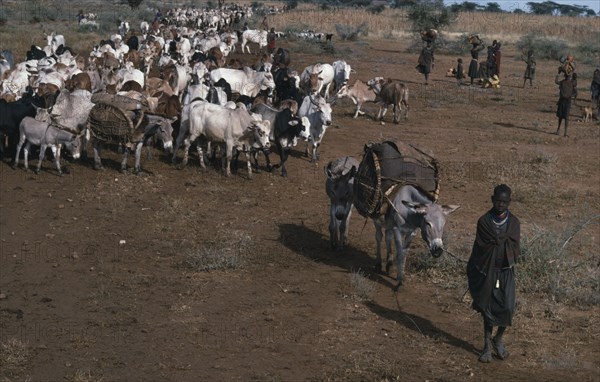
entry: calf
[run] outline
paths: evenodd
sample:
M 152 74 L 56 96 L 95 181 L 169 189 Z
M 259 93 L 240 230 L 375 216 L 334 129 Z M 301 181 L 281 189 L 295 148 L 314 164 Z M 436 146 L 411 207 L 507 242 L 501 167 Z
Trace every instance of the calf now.
M 327 164 L 325 168 L 325 173 L 327 177 L 326 184 L 326 192 L 330 199 L 330 221 L 329 226 L 331 247 L 341 251 L 346 243 L 348 234 L 348 228 L 353 202 L 354 177 L 359 166 L 359 162 L 355 159 L 348 156 L 335 159 Z
M 397 124 L 404 105 L 404 116 L 407 120 L 408 108 L 408 87 L 403 83 L 389 79 L 386 81 L 381 77 L 377 77 L 368 81 L 367 84 L 373 89 L 377 96 L 376 101 L 379 105 L 379 111 L 377 117 L 378 120 L 383 120 L 389 106 L 392 105 L 394 115 L 393 122 Z
M 350 98 L 357 107 L 353 117 L 353 118 L 357 119 L 358 115 L 362 115 L 366 114 L 361 110 L 363 103 L 368 102 L 375 102 L 376 98 L 376 94 L 374 90 L 369 86 L 365 83 L 360 80 L 356 80 L 356 82 L 351 87 L 343 86 L 336 95 L 336 100 L 345 97 Z
M 72 155 L 74 159 L 78 159 L 80 154 L 81 144 L 81 137 L 78 135 L 48 124 L 48 122 L 39 121 L 30 117 L 26 117 L 20 122 L 19 131 L 20 138 L 18 143 L 13 167 L 18 167 L 20 150 L 25 142 L 24 155 L 24 163 L 25 169 L 28 169 L 28 157 L 29 149 L 32 144 L 40 147 L 40 153 L 36 173 L 40 171 L 42 162 L 45 157 L 46 150 L 49 146 L 53 153 L 55 159 L 55 163 L 59 176 L 63 175 L 60 165 L 60 151 L 63 144 Z

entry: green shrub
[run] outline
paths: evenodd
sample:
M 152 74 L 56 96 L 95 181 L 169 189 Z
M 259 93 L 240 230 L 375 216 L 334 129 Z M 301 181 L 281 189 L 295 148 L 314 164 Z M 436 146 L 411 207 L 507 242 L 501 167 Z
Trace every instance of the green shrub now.
M 368 26 L 366 23 L 362 23 L 361 25 L 355 26 L 343 24 L 335 24 L 336 31 L 340 39 L 350 41 L 357 41 L 361 32 L 364 36 L 368 35 Z
M 534 33 L 529 33 L 521 37 L 518 41 L 516 45 L 521 52 L 525 52 L 532 50 L 537 58 L 558 60 L 563 55 L 565 55 L 569 50 L 567 43 L 561 40 L 557 40 L 544 37 L 539 37 Z
M 373 14 L 378 14 L 382 13 L 385 9 L 385 6 L 382 4 L 378 4 L 380 5 L 374 5 L 367 8 L 367 11 Z

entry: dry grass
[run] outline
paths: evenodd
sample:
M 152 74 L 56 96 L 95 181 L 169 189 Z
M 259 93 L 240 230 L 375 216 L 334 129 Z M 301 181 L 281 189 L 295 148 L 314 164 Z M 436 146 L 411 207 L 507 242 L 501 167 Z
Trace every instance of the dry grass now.
M 356 299 L 361 300 L 370 300 L 375 292 L 375 287 L 373 283 L 368 278 L 366 273 L 360 269 L 349 274 L 351 284 L 353 289 L 353 295 Z
M 194 271 L 209 271 L 233 269 L 239 268 L 242 264 L 242 257 L 250 251 L 253 245 L 253 240 L 251 236 L 244 232 L 240 231 L 232 231 L 227 233 L 227 237 L 223 237 L 215 243 L 207 243 L 198 249 L 194 249 L 188 253 L 186 261 L 187 265 Z
M 76 372 L 71 375 L 69 375 L 65 377 L 65 381 L 70 382 L 101 382 L 105 380 L 101 377 L 100 378 L 93 376 L 90 370 L 77 370 Z
M 0 349 L 0 363 L 1 375 L 8 377 L 12 377 L 16 374 L 20 375 L 20 373 L 24 370 L 28 363 L 31 355 L 28 345 L 17 339 L 12 338 L 1 344 Z

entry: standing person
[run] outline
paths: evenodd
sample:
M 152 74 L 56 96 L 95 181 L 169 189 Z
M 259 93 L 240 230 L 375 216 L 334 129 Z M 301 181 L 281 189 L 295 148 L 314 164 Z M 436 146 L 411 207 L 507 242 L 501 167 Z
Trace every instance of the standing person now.
M 483 79 L 488 79 L 492 77 L 494 75 L 495 71 L 495 63 L 496 65 L 495 56 L 495 51 L 496 43 L 494 39 L 494 43 L 493 45 L 488 47 L 487 57 L 485 65 L 484 64 L 485 70 L 485 75 L 481 77 L 485 78 Z
M 467 271 L 469 290 L 473 300 L 472 307 L 482 315 L 484 327 L 484 348 L 478 360 L 485 363 L 492 361 L 492 348 L 498 358 L 502 360 L 506 359 L 509 355 L 502 338 L 507 326 L 511 326 L 515 305 L 515 285 L 514 267 L 520 255 L 520 223 L 518 218 L 509 211 L 512 191 L 509 186 L 502 184 L 495 187 L 491 199 L 493 207 L 478 219 L 476 236 L 471 255 L 467 265 Z M 494 325 L 498 327 L 496 335 L 492 337 Z
M 563 120 L 565 121 L 564 137 L 568 137 L 568 118 L 569 116 L 572 98 L 574 91 L 572 79 L 571 75 L 566 72 L 563 66 L 558 68 L 558 73 L 555 79 L 555 83 L 559 85 L 559 99 L 557 103 L 557 110 L 556 114 L 558 118 L 558 126 L 555 134 L 559 135 L 561 124 Z
M 594 108 L 600 109 L 600 69 L 596 68 L 593 74 L 593 77 L 590 88 L 591 93 L 592 107 L 592 108 L 596 107 Z M 597 111 L 600 112 L 600 110 Z
M 501 53 L 501 43 L 497 43 L 496 48 L 494 51 L 494 71 L 491 76 L 496 75 L 499 77 L 500 73 Z
M 472 58 L 468 70 L 468 74 L 471 80 L 471 86 L 473 83 L 475 78 L 480 78 L 479 75 L 478 60 L 479 52 L 486 48 L 483 43 L 479 44 L 480 43 L 474 44 L 476 43 L 472 44 L 471 55 Z
M 268 20 L 266 15 L 263 19 L 263 20 L 261 24 L 261 28 L 266 31 L 270 30 L 269 29 Z
M 524 77 L 523 88 L 524 88 L 527 80 L 529 79 L 530 84 L 530 88 L 532 85 L 532 81 L 533 81 L 535 77 L 536 59 L 535 61 L 533 50 L 529 50 L 527 53 L 527 57 L 526 59 L 521 56 L 521 58 L 526 64 L 527 65 L 525 70 Z
M 275 52 L 275 46 L 276 36 L 273 26 L 270 31 L 267 35 L 267 49 L 269 54 L 273 54 L 274 50 Z
M 431 42 L 429 41 L 425 45 L 422 50 L 418 59 L 418 63 L 417 67 L 419 71 L 424 74 L 425 79 L 425 85 L 428 85 L 428 80 L 429 74 L 434 66 L 434 50 Z
M 463 85 L 465 76 L 464 71 L 462 58 L 459 58 L 457 61 L 457 65 L 456 72 L 455 76 L 457 80 L 457 84 L 458 86 Z

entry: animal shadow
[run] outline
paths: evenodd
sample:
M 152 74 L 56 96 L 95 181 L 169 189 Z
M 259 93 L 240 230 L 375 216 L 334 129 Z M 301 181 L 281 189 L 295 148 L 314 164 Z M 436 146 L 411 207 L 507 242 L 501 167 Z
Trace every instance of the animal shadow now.
M 478 351 L 472 344 L 449 333 L 439 328 L 429 320 L 414 314 L 403 311 L 401 306 L 398 304 L 398 310 L 386 308 L 372 301 L 368 301 L 364 305 L 374 313 L 383 318 L 388 320 L 392 320 L 404 326 L 408 329 L 412 330 L 429 338 L 446 343 L 452 346 L 463 349 L 468 352 L 479 355 Z
M 395 288 L 395 283 L 383 275 L 379 274 L 374 271 L 374 259 L 365 252 L 356 248 L 351 245 L 346 245 L 343 252 L 332 249 L 328 238 L 313 229 L 302 224 L 279 224 L 279 241 L 285 246 L 296 253 L 314 261 L 338 267 L 350 273 L 359 269 L 366 271 L 370 279 L 386 287 Z

